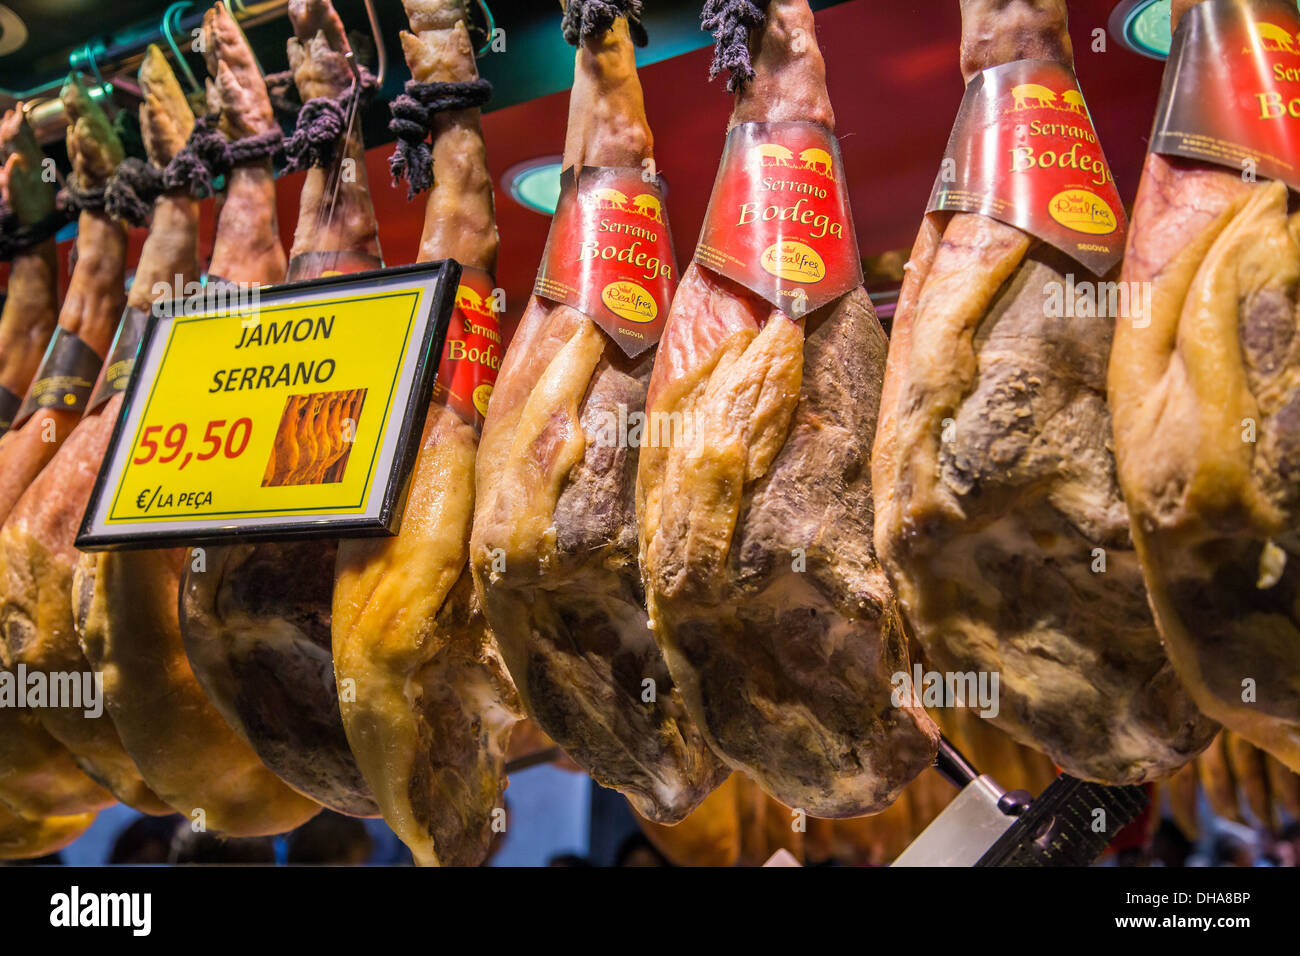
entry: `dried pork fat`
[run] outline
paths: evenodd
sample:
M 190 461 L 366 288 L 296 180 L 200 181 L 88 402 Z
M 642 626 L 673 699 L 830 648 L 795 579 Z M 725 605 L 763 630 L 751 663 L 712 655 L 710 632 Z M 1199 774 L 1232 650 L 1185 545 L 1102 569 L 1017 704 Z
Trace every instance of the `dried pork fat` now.
M 69 590 L 77 553 L 73 544 L 114 418 L 94 415 L 77 423 L 69 435 L 56 425 L 57 450 L 9 511 L 0 534 L 0 626 L 3 630 L 6 663 L 12 668 L 22 664 L 30 671 L 76 675 L 79 684 L 91 673 L 73 629 Z M 102 356 L 107 352 L 113 327 L 121 315 L 126 250 L 123 227 L 102 213 L 81 213 L 77 264 L 59 322 Z M 35 712 L 44 729 L 70 750 L 79 767 L 120 800 L 146 813 L 167 814 L 172 810 L 146 787 L 106 714 L 87 715 L 93 710 L 85 700 L 40 708 Z M 64 87 L 63 101 L 74 121 L 68 132 L 68 147 L 76 178 L 82 189 L 101 187 L 122 159 L 122 148 L 104 114 L 75 78 Z M 39 412 L 18 431 L 40 428 L 44 415 L 68 416 L 70 412 Z M 177 269 L 167 269 L 169 277 L 184 263 L 183 249 L 170 251 Z
M 79 837 L 95 819 L 94 813 L 29 820 L 0 807 L 0 860 L 30 859 L 57 852 Z
M 249 836 L 279 832 L 306 822 L 320 807 L 291 790 L 263 765 L 250 746 L 238 736 L 204 694 L 190 666 L 180 634 L 177 596 L 188 551 L 179 549 L 86 553 L 79 559 L 72 588 L 76 625 L 86 657 L 103 673 L 106 705 L 122 740 L 149 785 L 172 806 L 194 820 L 200 810 L 207 827 L 230 835 Z M 183 143 L 192 121 L 180 87 L 161 53 L 152 47 L 141 69 L 143 132 L 150 143 L 168 132 L 168 116 L 174 117 L 169 152 Z M 216 246 L 228 252 L 236 247 L 223 240 L 234 222 L 256 250 L 278 242 L 275 236 L 246 232 L 247 225 L 274 228 L 274 218 L 244 215 L 263 201 L 261 183 L 243 175 L 233 178 L 218 220 Z M 153 268 L 157 244 L 173 241 L 159 230 L 162 216 L 194 216 L 192 199 L 166 195 L 158 200 L 154 214 L 155 227 L 145 245 L 133 290 L 148 288 L 140 282 L 146 268 Z M 265 268 L 259 262 L 215 256 L 211 269 L 230 281 L 259 282 Z M 226 30 L 223 41 L 211 44 L 219 58 L 243 46 L 213 14 L 208 17 L 207 30 Z M 221 99 L 222 110 L 239 111 L 243 102 L 228 84 Z M 156 155 L 154 163 L 166 162 L 167 155 Z M 187 236 L 196 236 L 192 223 Z
M 1070 260 L 1016 228 L 975 214 L 929 215 L 921 226 L 895 317 L 874 464 L 877 545 L 917 637 L 937 670 L 999 675 L 997 725 L 1022 742 L 1041 749 L 1074 776 L 1116 784 L 1155 779 L 1185 763 L 1208 743 L 1216 727 L 1200 715 L 1165 659 L 1147 604 L 1114 471 L 1104 377 L 1113 319 L 1051 316 L 1047 296 L 1073 273 L 1079 283 L 1098 281 Z M 963 76 L 1003 63 L 1032 57 L 1072 63 L 1063 0 L 963 0 Z M 1104 551 L 1105 573 L 1094 572 L 1099 548 Z
M 340 714 L 331 650 L 331 599 L 337 542 L 330 540 L 207 548 L 201 570 L 192 562 L 185 567 L 181 593 L 181 629 L 189 659 L 205 692 L 240 736 L 248 741 L 268 767 L 299 792 L 339 812 L 360 816 L 377 815 L 379 808 L 349 749 Z M 309 172 L 303 190 L 293 254 L 332 252 L 378 253 L 376 221 L 364 176 L 341 176 L 343 161 L 360 156 L 359 132 L 353 128 L 327 170 Z M 288 11 L 297 36 L 289 41 L 290 58 L 302 98 L 341 93 L 352 84 L 345 33 L 327 0 L 293 0 Z M 256 101 L 246 135 L 263 131 L 273 121 L 264 84 L 241 38 L 239 55 L 219 61 L 220 74 L 235 81 L 242 99 Z
M 355 699 L 340 703 L 350 745 L 386 819 L 420 864 L 480 864 L 491 848 L 493 812 L 503 805 L 505 751 L 519 715 L 518 697 L 479 608 L 467 562 L 474 500 L 474 461 L 479 440 L 475 428 L 442 403 L 431 405 L 398 536 L 340 542 L 334 589 L 333 646 L 336 675 L 355 682 Z M 452 257 L 464 265 L 493 271 L 498 247 L 491 187 L 477 109 L 445 113 L 436 119 L 433 150 L 436 181 L 428 196 L 420 261 Z M 400 34 L 408 63 L 418 82 L 464 82 L 478 77 L 462 0 L 405 0 L 412 31 Z
M 893 707 L 890 675 L 909 669 L 906 643 L 892 593 L 872 549 L 869 462 L 887 343 L 865 290 L 860 287 L 795 322 L 756 295 L 692 263 L 675 297 L 650 384 L 647 416 L 678 416 L 691 425 L 679 443 L 642 450 L 637 492 L 645 576 L 653 627 L 690 712 L 718 753 L 784 803 L 817 816 L 853 816 L 880 811 L 933 759 L 938 733 L 919 706 Z M 741 91 L 730 122 L 798 120 L 834 127 L 812 15 L 805 0 L 775 0 L 767 6 L 767 22 L 751 36 L 756 76 Z
M 35 247 L 15 253 L 10 263 L 6 295 L 0 320 L 0 387 L 17 396 L 23 396 L 37 370 L 58 316 L 56 243 L 51 236 Z M 26 227 L 35 225 L 54 213 L 55 205 L 54 185 L 44 179 L 43 154 L 25 115 L 22 103 L 6 112 L 0 122 L 0 188 L 7 206 L 18 225 Z
M 67 750 L 45 732 L 33 712 L 7 706 L 0 709 L 0 804 L 28 818 L 84 813 L 111 804 L 114 798 L 79 770 Z M 33 249 L 16 254 L 11 263 L 7 295 L 0 321 L 0 385 L 20 396 L 26 392 L 39 364 L 58 314 L 57 268 L 53 238 Z M 13 215 L 25 226 L 39 221 L 55 209 L 54 187 L 41 177 L 43 154 L 21 110 L 8 110 L 0 124 L 0 149 L 6 157 L 0 173 L 0 190 Z M 0 662 L 7 656 L 0 641 Z
M 602 426 L 624 406 L 628 415 L 641 411 L 651 363 L 648 354 L 632 360 L 586 315 L 534 295 L 504 359 L 486 419 L 477 460 L 477 496 L 471 553 L 474 580 L 488 619 L 529 716 L 600 784 L 621 790 L 643 817 L 662 823 L 678 822 L 726 776 L 689 719 L 648 628 L 637 559 L 633 493 L 637 448 L 612 447 L 600 438 Z M 652 155 L 652 136 L 646 120 L 627 22 L 620 17 L 606 33 L 584 39 L 577 52 L 564 166 L 639 166 Z M 646 702 L 646 679 L 654 682 L 654 699 Z
M 1128 283 L 1150 283 L 1153 307 L 1149 326 L 1118 325 L 1110 364 L 1109 383 L 1120 481 L 1132 516 L 1135 541 L 1166 652 L 1202 711 L 1300 771 L 1300 340 L 1296 293 L 1300 274 L 1300 220 L 1289 214 L 1288 190 L 1281 182 L 1244 183 L 1239 171 L 1149 153 L 1136 197 L 1122 277 Z M 1175 6 L 1175 16 L 1195 4 L 1183 0 Z
M 681 821 L 672 825 L 658 824 L 637 815 L 637 823 L 649 841 L 675 865 L 699 867 L 712 866 L 724 867 L 735 865 L 741 857 L 741 825 L 738 795 L 740 776 L 733 773 Z

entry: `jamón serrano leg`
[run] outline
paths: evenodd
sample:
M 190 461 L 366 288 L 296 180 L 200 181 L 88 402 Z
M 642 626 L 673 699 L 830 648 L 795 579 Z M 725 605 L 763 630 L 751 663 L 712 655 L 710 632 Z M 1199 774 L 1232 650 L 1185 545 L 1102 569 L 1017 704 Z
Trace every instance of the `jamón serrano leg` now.
M 891 703 L 891 676 L 909 668 L 906 642 L 892 593 L 873 552 L 870 455 L 887 344 L 866 292 L 861 286 L 796 321 L 735 282 L 693 263 L 676 293 L 649 387 L 647 414 L 690 422 L 682 440 L 643 449 L 637 488 L 642 558 L 653 629 L 692 715 L 718 754 L 782 802 L 816 816 L 845 817 L 881 811 L 932 761 L 938 733 L 919 705 Z M 801 121 L 834 128 L 812 13 L 805 0 L 773 0 L 750 40 L 755 76 L 739 90 L 730 127 L 752 122 Z
M 32 711 L 5 706 L 0 709 L 0 805 L 7 811 L 0 815 L 0 854 L 16 858 L 53 852 L 71 834 L 81 833 L 93 818 L 93 811 L 113 803 L 113 797 L 79 770 L 68 751 L 45 731 Z M 36 372 L 58 315 L 56 245 L 52 238 L 31 249 L 18 252 L 12 261 L 7 295 L 0 323 L 0 385 L 21 399 Z M 6 203 L 20 224 L 32 225 L 54 212 L 55 188 L 42 177 L 42 153 L 20 109 L 8 111 L 0 125 L 0 147 L 6 155 L 0 181 Z M 10 681 L 16 678 L 2 664 L 6 656 L 0 641 L 0 669 Z
M 520 710 L 516 693 L 478 605 L 467 563 L 474 498 L 474 461 L 478 443 L 477 429 L 442 401 L 430 407 L 399 534 L 395 537 L 341 541 L 334 587 L 333 646 L 336 674 L 356 681 L 355 700 L 341 703 L 350 745 L 387 821 L 421 864 L 476 865 L 486 857 L 492 837 L 493 812 L 503 805 L 505 751 Z M 452 257 L 467 267 L 493 271 L 498 247 L 490 176 L 476 108 L 437 116 L 433 150 L 436 179 L 427 199 L 420 261 Z M 462 0 L 405 0 L 412 31 L 400 37 L 416 82 L 465 82 L 478 77 Z
M 1165 659 L 1150 615 L 1112 459 L 1104 373 L 1115 319 L 1074 308 L 1054 313 L 1048 304 L 1049 290 L 1102 280 L 1051 247 L 1012 225 L 972 213 L 931 213 L 921 227 L 895 317 L 875 457 L 876 542 L 909 622 L 937 671 L 998 676 L 997 725 L 1020 741 L 1043 751 L 1071 775 L 1116 785 L 1164 777 L 1206 747 L 1216 726 L 1201 716 Z M 1050 59 L 1072 66 L 1064 0 L 963 0 L 962 71 L 968 82 L 983 69 L 1023 59 Z
M 650 360 L 647 352 L 633 360 L 586 314 L 534 295 L 500 369 L 479 448 L 471 564 L 478 593 L 529 716 L 600 784 L 622 791 L 641 815 L 657 822 L 678 822 L 727 776 L 691 722 L 648 628 L 637 559 L 633 492 L 638 448 L 613 446 L 600 439 L 600 427 L 623 406 L 627 415 L 642 411 Z M 640 167 L 653 153 L 627 22 L 620 16 L 609 30 L 579 42 L 563 165 Z
M 340 714 L 331 649 L 331 603 L 337 541 L 310 541 L 207 548 L 205 569 L 186 568 L 181 595 L 181 627 L 190 661 L 208 697 L 272 770 L 297 791 L 336 811 L 359 816 L 378 815 L 378 806 L 350 750 Z M 330 168 L 309 176 L 302 196 L 291 271 L 296 279 L 310 278 L 336 265 L 338 253 L 372 258 L 378 254 L 375 217 L 364 175 L 339 175 L 343 162 L 360 162 L 360 141 L 337 152 Z M 290 40 L 290 58 L 302 97 L 340 94 L 352 84 L 343 29 L 327 0 L 293 0 L 289 10 L 296 37 Z M 286 474 L 278 456 L 285 451 L 295 479 L 308 474 L 319 439 L 312 433 L 309 456 L 291 441 L 277 444 L 277 473 Z M 263 81 L 254 73 L 250 79 L 267 122 L 272 121 Z M 302 437 L 320 408 L 319 400 L 306 402 Z
M 24 396 L 41 360 L 58 317 L 56 242 L 52 236 L 36 246 L 16 253 L 11 261 L 6 296 L 0 322 L 0 395 L 7 403 Z M 0 155 L 4 156 L 0 177 L 0 187 L 13 217 L 22 226 L 33 226 L 55 213 L 54 185 L 46 181 L 43 154 L 20 106 L 5 113 L 0 123 Z M 13 409 L 0 409 L 0 437 L 8 430 Z
M 1118 325 L 1108 371 L 1119 480 L 1132 517 L 1135 543 L 1166 653 L 1203 712 L 1300 771 L 1300 310 L 1300 227 L 1286 185 L 1279 181 L 1245 182 L 1240 170 L 1148 153 L 1135 202 L 1122 279 L 1150 286 L 1153 307 L 1148 326 Z M 1192 0 L 1174 0 L 1173 22 L 1197 4 Z
M 85 210 L 78 216 L 77 257 L 66 296 L 59 312 L 59 327 L 77 336 L 102 358 L 106 354 L 125 301 L 124 280 L 127 236 L 121 223 L 99 211 Z M 13 506 L 80 419 L 79 413 L 43 407 L 23 424 L 0 437 L 0 522 L 7 518 Z M 122 149 L 102 112 L 76 77 L 66 84 L 61 96 L 72 121 L 66 139 L 75 174 L 83 189 L 101 188 L 123 158 Z
M 79 683 L 92 671 L 78 644 L 69 607 L 69 583 L 77 554 L 73 542 L 102 457 L 102 421 L 93 419 L 76 422 L 77 414 L 66 410 L 40 410 L 8 436 L 42 451 L 11 462 L 6 455 L 18 453 L 17 443 L 0 453 L 6 479 L 47 458 L 7 513 L 0 534 L 0 620 L 9 667 L 24 665 L 29 671 L 73 675 Z M 79 222 L 78 259 L 60 317 L 61 328 L 75 334 L 103 360 L 124 304 L 125 234 L 122 224 L 99 212 L 84 211 Z M 65 700 L 39 709 L 36 714 L 46 730 L 71 751 L 79 767 L 122 801 L 142 811 L 161 815 L 172 810 L 148 789 L 120 741 L 110 719 L 83 701 Z M 102 185 L 122 158 L 122 149 L 103 112 L 74 77 L 64 88 L 63 100 L 73 119 L 67 138 L 76 181 L 84 190 Z M 54 443 L 41 433 L 51 419 Z
M 148 785 L 174 809 L 218 832 L 242 836 L 282 832 L 318 813 L 319 807 L 284 785 L 234 732 L 204 695 L 189 665 L 179 631 L 177 597 L 182 568 L 190 561 L 186 548 L 122 551 L 81 554 L 70 589 L 77 632 L 88 661 L 103 674 L 107 709 L 125 747 Z M 156 201 L 151 228 L 130 294 L 131 305 L 148 308 L 154 281 L 172 283 L 178 274 L 187 281 L 197 277 L 198 203 L 186 193 L 166 193 Z M 188 136 L 194 121 L 183 93 L 161 51 L 151 46 L 140 69 L 142 130 L 153 164 L 164 167 Z M 105 443 L 121 402 L 120 394 L 97 412 Z M 229 281 L 255 281 L 261 273 L 253 268 L 250 280 L 238 263 L 216 261 Z M 79 438 L 88 421 L 73 434 Z M 218 228 L 231 221 L 223 216 Z

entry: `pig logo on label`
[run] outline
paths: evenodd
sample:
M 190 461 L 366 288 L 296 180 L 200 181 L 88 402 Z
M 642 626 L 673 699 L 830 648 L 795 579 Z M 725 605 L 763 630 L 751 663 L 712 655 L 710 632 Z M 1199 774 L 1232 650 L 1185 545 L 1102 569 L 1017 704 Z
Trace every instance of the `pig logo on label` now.
M 475 313 L 480 316 L 489 319 L 493 319 L 493 314 L 478 292 L 466 285 L 462 284 L 458 286 L 456 301 L 457 306 L 463 311 Z
M 834 179 L 833 160 L 829 152 L 819 148 L 803 149 L 796 157 L 792 150 L 778 144 L 764 143 L 754 147 L 751 154 L 758 158 L 758 165 L 762 167 L 785 167 L 812 171 L 828 179 Z
M 1259 21 L 1251 24 L 1250 28 L 1259 47 L 1266 52 L 1284 52 L 1300 56 L 1300 49 L 1296 44 L 1296 38 L 1285 29 L 1267 21 Z M 1242 53 L 1252 52 L 1247 48 L 1243 48 Z
M 1066 89 L 1058 93 L 1043 85 L 1034 83 L 1026 83 L 1014 87 L 1009 91 L 1013 101 L 1011 107 L 1005 111 L 1009 113 L 1022 110 L 1046 108 L 1075 113 L 1084 116 L 1088 115 L 1082 95 L 1077 88 Z
M 598 209 L 606 209 L 641 215 L 653 222 L 663 224 L 661 201 L 655 196 L 648 193 L 639 194 L 630 200 L 623 192 L 612 188 L 600 188 L 589 194 L 586 201 Z

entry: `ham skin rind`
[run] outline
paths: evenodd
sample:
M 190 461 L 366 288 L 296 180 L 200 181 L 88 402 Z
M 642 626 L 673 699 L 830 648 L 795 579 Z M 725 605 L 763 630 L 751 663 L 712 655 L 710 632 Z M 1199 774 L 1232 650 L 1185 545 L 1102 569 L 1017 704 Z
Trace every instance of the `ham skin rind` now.
M 649 353 L 631 360 L 590 318 L 567 306 L 533 296 L 502 364 L 485 422 L 476 467 L 478 489 L 471 548 L 471 565 L 478 594 L 528 715 L 600 784 L 622 791 L 640 815 L 662 824 L 679 822 L 727 775 L 691 722 L 648 628 L 636 553 L 634 485 L 638 449 L 604 441 L 610 419 L 641 412 L 650 371 Z M 638 167 L 653 154 L 627 23 L 620 17 L 604 35 L 583 40 L 577 52 L 563 165 Z
M 474 463 L 478 445 L 477 430 L 444 404 L 431 405 L 398 536 L 341 541 L 336 566 L 332 625 L 335 672 L 356 682 L 356 696 L 340 705 L 350 745 L 386 819 L 422 865 L 478 865 L 491 849 L 494 819 L 503 805 L 506 751 L 521 710 L 517 695 L 479 606 L 468 565 L 474 498 Z M 427 199 L 419 261 L 448 257 L 490 272 L 496 264 L 497 238 L 490 179 L 477 109 L 440 114 L 435 121 L 433 152 L 436 180 Z M 405 0 L 413 32 L 400 35 L 407 60 L 418 82 L 463 82 L 478 77 L 462 0 Z
M 874 465 L 877 545 L 909 622 L 935 670 L 998 677 L 999 707 L 993 722 L 1021 742 L 1048 753 L 1069 774 L 1106 783 L 1136 783 L 1166 776 L 1206 746 L 1216 727 L 1199 713 L 1164 657 L 1150 614 L 1115 474 L 1104 376 L 1114 319 L 1054 316 L 1048 305 L 1049 288 L 1102 281 L 1020 229 L 977 214 L 936 212 L 924 220 L 898 305 Z M 1070 64 L 1064 4 L 1056 0 L 969 0 L 963 3 L 963 73 L 969 81 L 979 70 L 1018 58 L 1050 56 Z M 1096 570 L 1098 548 L 1105 557 L 1105 574 Z
M 12 668 L 22 664 L 32 671 L 81 675 L 90 672 L 72 626 L 67 590 L 77 553 L 73 544 L 108 436 L 97 417 L 77 423 L 78 413 L 42 409 L 0 441 L 0 470 L 5 476 L 5 492 L 0 499 L 0 628 L 3 632 L 6 663 Z M 58 321 L 65 330 L 76 334 L 101 357 L 108 352 L 112 331 L 123 311 L 126 238 L 123 226 L 102 212 L 86 210 L 79 215 L 78 260 Z M 46 731 L 69 750 L 80 769 L 122 801 L 148 814 L 172 812 L 144 783 L 108 719 L 86 716 L 84 706 L 41 707 L 35 714 Z M 85 190 L 103 185 L 123 158 L 122 147 L 103 113 L 75 77 L 67 83 L 61 96 L 72 120 L 68 133 L 68 150 L 78 184 Z
M 281 832 L 306 822 L 320 807 L 289 789 L 263 765 L 251 748 L 239 738 L 204 695 L 189 664 L 179 630 L 177 597 L 182 569 L 190 562 L 188 548 L 81 553 L 70 583 L 71 614 L 85 659 L 103 676 L 106 710 L 143 779 L 165 802 L 190 820 L 217 832 L 239 837 Z M 130 298 L 133 307 L 149 308 L 153 284 L 198 277 L 198 204 L 185 193 L 165 193 L 155 201 L 153 225 L 141 256 Z M 160 49 L 150 46 L 140 69 L 142 133 L 154 165 L 164 166 L 188 139 L 194 119 L 180 85 Z M 83 423 L 76 435 L 97 420 L 105 443 L 123 400 L 119 394 Z M 242 281 L 238 268 L 228 265 L 227 280 Z M 240 199 L 229 210 L 237 214 Z
M 342 720 L 331 647 L 332 582 L 338 547 L 337 540 L 234 545 L 206 548 L 204 569 L 186 568 L 181 591 L 181 628 L 190 662 L 206 694 L 238 734 L 255 749 L 266 765 L 299 793 L 338 812 L 356 816 L 376 816 L 380 809 L 349 747 Z M 302 194 L 294 254 L 341 252 L 377 254 L 373 210 L 365 178 L 339 175 L 352 147 L 344 145 L 326 170 L 308 174 Z M 295 79 L 303 96 L 344 93 L 353 80 L 344 66 L 346 39 L 327 0 L 295 0 L 288 11 L 296 36 L 289 41 Z M 277 472 L 289 482 L 308 479 L 321 441 L 323 398 L 317 393 L 296 406 L 302 422 L 295 434 L 277 436 Z M 249 112 L 260 124 L 270 109 L 262 76 L 247 71 L 252 55 L 231 49 L 230 66 L 218 61 L 218 85 L 227 72 L 243 95 L 231 98 L 234 106 L 256 100 Z M 328 256 L 295 266 L 295 279 L 305 279 L 330 266 Z M 267 268 L 273 258 L 269 256 L 246 264 L 245 268 Z M 236 116 L 235 126 L 255 127 Z M 283 280 L 283 270 L 265 281 Z M 332 184 L 338 182 L 337 204 Z M 232 261 L 242 263 L 231 248 Z
M 692 263 L 676 293 L 650 383 L 647 418 L 683 422 L 683 438 L 642 450 L 637 492 L 641 555 L 652 626 L 688 708 L 712 747 L 733 769 L 742 770 L 779 801 L 815 816 L 848 817 L 881 811 L 933 759 L 938 733 L 919 705 L 893 706 L 891 675 L 909 670 L 906 642 L 894 599 L 872 548 L 870 458 L 887 343 L 864 289 L 858 288 L 796 322 L 742 287 Z M 834 125 L 812 14 L 804 0 L 773 0 L 764 25 L 751 39 L 756 74 L 737 99 L 730 124 L 785 120 Z

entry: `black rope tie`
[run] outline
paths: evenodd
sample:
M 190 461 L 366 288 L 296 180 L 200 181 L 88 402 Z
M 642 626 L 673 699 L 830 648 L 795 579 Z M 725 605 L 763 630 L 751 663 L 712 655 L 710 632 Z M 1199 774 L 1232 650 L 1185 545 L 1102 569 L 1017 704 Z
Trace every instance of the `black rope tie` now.
M 620 16 L 627 19 L 631 40 L 639 48 L 646 45 L 648 38 L 641 20 L 643 5 L 642 0 L 569 0 L 563 15 L 562 28 L 564 39 L 575 47 L 580 41 L 599 37 L 609 30 Z
M 119 166 L 108 183 L 105 192 L 105 207 L 109 214 L 136 226 L 143 225 L 147 222 L 155 200 L 164 190 L 164 174 L 149 162 L 128 156 Z
M 388 130 L 397 137 L 396 148 L 390 158 L 389 164 L 395 185 L 404 178 L 408 183 L 408 201 L 434 184 L 432 149 L 428 139 L 432 132 L 434 117 L 440 113 L 483 107 L 491 98 L 492 86 L 486 79 L 478 78 L 472 81 L 419 83 L 413 80 L 407 82 L 403 93 L 390 103 L 391 119 Z
M 56 201 L 71 219 L 82 211 L 102 211 L 105 207 L 106 187 L 88 188 L 81 188 L 75 173 L 69 176 L 64 187 L 59 191 Z
M 37 222 L 29 225 L 23 225 L 4 198 L 0 195 L 0 261 L 10 261 L 17 255 L 33 249 L 54 236 L 70 220 L 67 211 L 57 205 L 54 211 Z
M 706 0 L 701 17 L 702 28 L 712 34 L 716 40 L 715 53 L 710 72 L 711 79 L 725 70 L 730 73 L 726 88 L 734 94 L 745 83 L 754 78 L 749 45 L 750 32 L 764 24 L 767 0 Z
M 146 224 L 157 198 L 165 192 L 184 191 L 197 199 L 214 194 L 214 180 L 229 173 L 237 165 L 265 160 L 277 155 L 284 142 L 280 129 L 275 127 L 260 134 L 231 142 L 218 129 L 219 113 L 197 118 L 191 136 L 163 170 L 143 160 L 128 158 L 121 163 L 102 192 L 101 205 L 109 214 L 138 226 Z M 77 208 L 96 208 L 85 205 L 83 199 L 74 198 Z
M 378 90 L 377 79 L 362 67 L 360 84 L 355 83 L 337 97 L 318 97 L 307 101 L 299 109 L 294 133 L 284 141 L 284 153 L 287 159 L 286 172 L 304 170 L 310 166 L 325 167 L 333 161 L 339 144 L 347 129 L 349 118 L 355 108 Z

